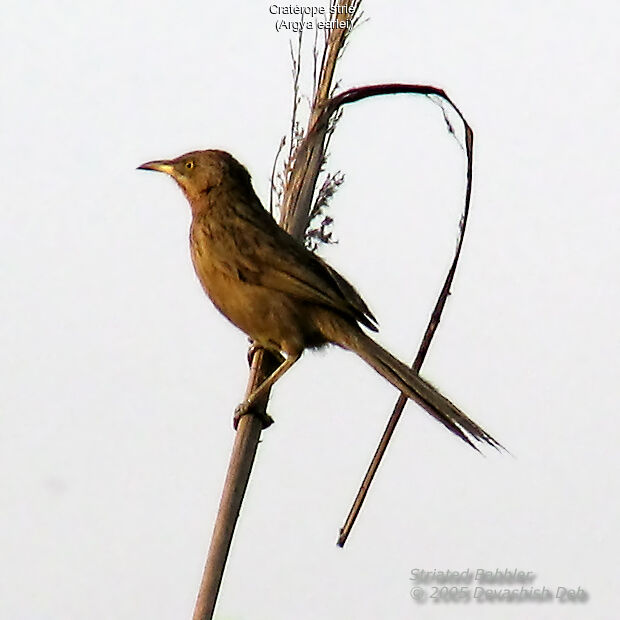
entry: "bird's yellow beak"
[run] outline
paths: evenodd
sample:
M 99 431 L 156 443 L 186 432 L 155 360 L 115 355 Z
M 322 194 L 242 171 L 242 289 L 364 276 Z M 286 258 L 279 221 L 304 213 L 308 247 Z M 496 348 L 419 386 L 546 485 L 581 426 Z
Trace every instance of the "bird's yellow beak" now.
M 152 170 L 166 173 L 174 177 L 174 165 L 171 161 L 167 160 L 160 160 L 158 161 L 153 161 L 147 162 L 137 167 L 137 169 Z

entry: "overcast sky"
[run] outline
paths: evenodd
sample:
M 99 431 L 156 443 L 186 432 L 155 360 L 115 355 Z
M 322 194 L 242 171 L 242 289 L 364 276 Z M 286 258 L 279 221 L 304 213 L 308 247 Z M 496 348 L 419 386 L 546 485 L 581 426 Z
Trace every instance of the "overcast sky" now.
M 618 281 L 619 8 L 613 2 L 365 1 L 366 21 L 352 36 L 338 72 L 342 88 L 388 81 L 427 83 L 444 88 L 463 110 L 475 132 L 475 175 L 468 236 L 451 298 L 422 373 L 507 447 L 513 456 L 486 449 L 486 458 L 466 447 L 415 405 L 408 405 L 355 529 L 343 550 L 334 542 L 398 393 L 356 357 L 340 350 L 306 355 L 275 389 L 269 409 L 277 423 L 263 435 L 216 612 L 219 620 L 474 618 L 611 618 L 616 607 L 619 505 L 618 460 Z M 277 30 L 269 2 L 31 2 L 7 1 L 0 24 L 1 79 L 0 334 L 0 617 L 13 620 L 190 619 L 234 436 L 230 418 L 245 389 L 247 339 L 214 310 L 195 279 L 188 252 L 189 207 L 170 178 L 135 170 L 140 163 L 202 148 L 228 149 L 250 169 L 258 194 L 267 202 L 273 154 L 289 126 L 291 95 L 289 33 Z M 346 110 L 334 136 L 329 169 L 347 176 L 331 207 L 337 244 L 320 252 L 357 286 L 381 324 L 380 341 L 404 360 L 412 360 L 452 254 L 463 197 L 465 161 L 459 142 L 447 132 L 440 108 L 427 99 L 404 96 L 362 103 Z M 535 573 L 533 588 L 583 588 L 588 602 L 503 603 L 413 601 L 411 570 L 516 569 Z

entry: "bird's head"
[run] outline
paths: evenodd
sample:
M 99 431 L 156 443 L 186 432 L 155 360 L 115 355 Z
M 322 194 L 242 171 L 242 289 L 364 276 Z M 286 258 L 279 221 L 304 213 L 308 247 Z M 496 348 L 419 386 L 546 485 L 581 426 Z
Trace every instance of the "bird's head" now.
M 139 166 L 138 169 L 153 170 L 166 173 L 174 179 L 185 193 L 192 207 L 204 197 L 213 189 L 224 184 L 228 187 L 240 186 L 244 188 L 251 185 L 250 176 L 244 166 L 228 153 L 220 150 L 191 151 L 172 160 L 159 160 L 147 162 Z

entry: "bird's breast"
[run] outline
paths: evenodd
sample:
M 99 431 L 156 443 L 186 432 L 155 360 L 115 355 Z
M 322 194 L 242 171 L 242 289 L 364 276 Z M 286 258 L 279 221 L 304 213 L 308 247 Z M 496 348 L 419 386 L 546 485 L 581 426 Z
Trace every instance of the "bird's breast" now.
M 208 228 L 202 226 L 200 230 L 192 229 L 190 236 L 191 256 L 197 276 L 203 288 L 217 309 L 235 325 L 262 346 L 290 353 L 300 353 L 306 346 L 304 319 L 299 302 L 280 291 L 254 283 L 245 281 L 235 262 L 234 256 L 225 256 L 212 250 L 209 237 L 211 233 Z

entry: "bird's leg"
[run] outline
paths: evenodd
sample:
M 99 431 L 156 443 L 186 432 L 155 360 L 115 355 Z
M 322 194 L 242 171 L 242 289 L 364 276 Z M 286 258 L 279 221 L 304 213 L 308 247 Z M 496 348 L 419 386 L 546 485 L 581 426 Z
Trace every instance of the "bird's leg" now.
M 253 340 L 254 339 L 249 339 L 250 345 L 247 355 L 248 365 L 251 366 L 253 362 L 254 355 L 261 350 L 267 350 L 267 349 Z M 281 355 L 280 352 L 273 349 L 269 349 L 269 353 L 275 358 L 277 358 L 277 363 L 282 364 L 285 360 L 284 356 Z
M 277 380 L 283 376 L 285 372 L 291 368 L 295 362 L 299 360 L 301 353 L 293 355 L 289 355 L 259 386 L 255 388 L 245 400 L 235 409 L 234 424 L 236 430 L 240 418 L 248 413 L 250 408 L 254 402 L 268 390 Z

